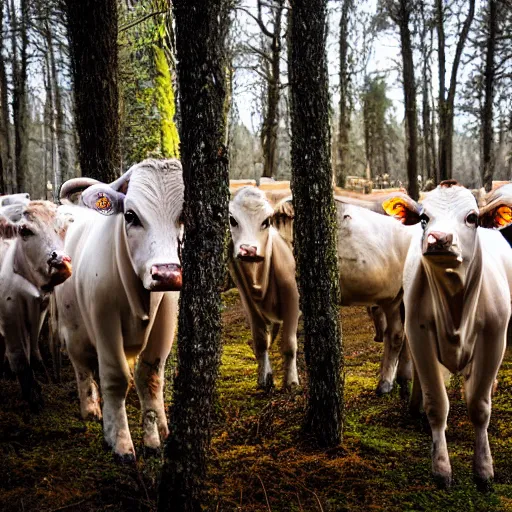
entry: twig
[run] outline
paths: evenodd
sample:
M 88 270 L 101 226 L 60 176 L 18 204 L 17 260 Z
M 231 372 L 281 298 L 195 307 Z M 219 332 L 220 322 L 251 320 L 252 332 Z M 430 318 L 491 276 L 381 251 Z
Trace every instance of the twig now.
M 268 497 L 264 484 L 262 480 L 258 474 L 256 474 L 257 478 L 260 480 L 264 493 L 267 505 L 269 512 L 271 512 L 271 508 L 269 502 Z
M 80 501 L 70 504 L 54 509 L 51 510 L 51 512 L 56 512 L 68 509 L 72 507 L 75 507 L 87 501 L 88 501 L 88 499 L 84 499 Z
M 299 494 L 297 492 L 297 497 L 299 505 L 299 510 L 302 512 L 303 512 L 303 508 L 301 503 Z
M 165 11 L 158 11 L 150 13 L 123 26 L 119 28 L 118 32 L 120 33 L 125 31 L 139 24 L 152 17 L 167 13 L 167 11 L 163 10 Z

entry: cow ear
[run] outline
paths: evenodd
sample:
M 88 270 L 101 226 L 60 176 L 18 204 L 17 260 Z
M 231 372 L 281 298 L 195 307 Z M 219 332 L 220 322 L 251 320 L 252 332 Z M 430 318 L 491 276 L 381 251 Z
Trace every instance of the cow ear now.
M 512 224 L 512 210 L 511 206 L 504 204 L 503 204 L 489 208 L 490 207 L 485 207 L 481 208 L 479 218 L 481 226 L 487 228 L 502 228 Z
M 420 220 L 420 216 L 421 210 L 420 206 L 411 199 L 406 199 L 403 197 L 392 197 L 382 202 L 382 207 L 389 216 L 393 217 L 401 222 L 405 225 L 410 225 L 417 224 Z
M 17 235 L 19 226 L 18 223 L 22 218 L 23 214 L 26 209 L 26 205 L 22 204 L 15 204 L 0 208 L 0 238 L 12 238 Z
M 104 215 L 112 215 L 124 212 L 124 201 L 125 195 L 122 193 L 112 189 L 109 185 L 103 184 L 97 184 L 90 187 L 83 191 L 81 197 L 82 202 L 85 206 L 94 210 Z

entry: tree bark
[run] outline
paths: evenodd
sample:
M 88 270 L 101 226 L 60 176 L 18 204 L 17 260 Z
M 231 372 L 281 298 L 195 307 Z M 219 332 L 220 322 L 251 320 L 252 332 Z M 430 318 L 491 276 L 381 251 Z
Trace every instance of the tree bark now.
M 308 403 L 302 431 L 321 446 L 334 446 L 341 442 L 343 423 L 343 383 L 341 371 L 343 363 L 339 309 L 339 275 L 337 263 L 336 234 L 336 210 L 333 199 L 332 174 L 330 153 L 328 74 L 325 49 L 327 0 L 292 0 L 289 25 L 289 75 L 291 96 L 292 156 L 292 178 L 291 182 L 295 211 L 295 229 L 296 236 L 294 248 L 297 265 L 297 274 L 304 324 L 304 349 L 308 373 Z
M 170 434 L 165 449 L 165 459 L 159 491 L 158 510 L 184 512 L 201 511 L 203 483 L 206 473 L 207 452 L 210 444 L 210 429 L 221 350 L 221 310 L 220 290 L 223 283 L 225 265 L 224 242 L 228 227 L 228 165 L 224 144 L 224 129 L 223 112 L 225 97 L 225 39 L 229 24 L 228 0 L 175 0 L 174 9 L 177 32 L 178 75 L 182 118 L 181 147 L 185 186 L 183 270 L 185 277 L 180 302 L 178 345 L 178 374 L 175 380 L 173 402 L 170 412 Z
M 436 0 L 437 16 L 438 46 L 439 76 L 439 160 L 439 172 L 441 181 L 452 178 L 453 159 L 453 138 L 454 106 L 456 91 L 458 70 L 463 51 L 474 16 L 475 8 L 475 0 L 469 0 L 469 9 L 468 14 L 464 22 L 457 44 L 451 71 L 450 84 L 447 97 L 445 86 L 445 45 L 444 22 L 444 4 L 443 0 Z
M 268 78 L 267 81 L 267 107 L 262 128 L 262 145 L 264 162 L 263 173 L 262 177 L 273 177 L 276 173 L 279 114 L 280 89 L 281 85 L 280 76 L 280 66 L 282 45 L 281 39 L 282 14 L 284 7 L 284 0 L 274 0 L 276 4 L 275 9 L 273 28 L 273 32 L 263 32 L 267 35 L 270 35 L 271 41 L 271 47 Z M 259 12 L 261 12 L 261 0 L 258 0 Z
M 82 175 L 106 182 L 113 181 L 118 176 L 120 169 L 119 122 L 118 102 L 117 0 L 66 0 L 68 29 L 74 85 L 75 111 L 75 122 L 79 139 L 78 156 Z
M 5 62 L 3 54 L 4 45 L 3 30 L 4 8 L 6 0 L 0 0 L 0 149 L 1 171 L 1 192 L 4 194 L 13 192 L 13 185 L 12 181 L 13 169 L 12 149 L 10 131 L 9 115 L 8 96 L 8 86 Z
M 340 20 L 340 90 L 339 113 L 338 138 L 338 163 L 336 173 L 336 181 L 338 186 L 344 188 L 348 169 L 349 136 L 351 125 L 351 111 L 349 93 L 350 75 L 349 71 L 348 52 L 349 48 L 348 41 L 348 24 L 351 10 L 353 4 L 353 0 L 344 0 Z
M 12 73 L 13 87 L 12 100 L 14 131 L 14 149 L 16 173 L 16 190 L 19 192 L 27 192 L 28 164 L 28 140 L 27 117 L 27 96 L 26 92 L 27 82 L 27 56 L 28 36 L 27 32 L 28 18 L 28 5 L 27 0 L 21 0 L 20 6 L 21 10 L 21 18 L 19 22 L 17 17 L 15 3 L 11 0 L 10 12 L 11 26 L 12 54 Z M 18 44 L 17 40 L 18 32 L 20 37 L 20 51 L 18 57 Z
M 417 139 L 417 120 L 416 89 L 410 27 L 412 8 L 411 0 L 399 0 L 398 5 L 391 5 L 391 16 L 399 28 L 400 34 L 402 60 L 404 100 L 406 125 L 406 159 L 408 183 L 408 193 L 413 200 L 418 200 L 419 196 L 418 180 Z
M 485 95 L 482 116 L 482 158 L 481 171 L 482 185 L 487 192 L 491 191 L 495 165 L 494 148 L 493 109 L 495 82 L 495 57 L 496 37 L 498 29 L 497 22 L 497 0 L 488 0 L 488 4 L 487 21 L 488 27 L 485 70 L 484 79 Z

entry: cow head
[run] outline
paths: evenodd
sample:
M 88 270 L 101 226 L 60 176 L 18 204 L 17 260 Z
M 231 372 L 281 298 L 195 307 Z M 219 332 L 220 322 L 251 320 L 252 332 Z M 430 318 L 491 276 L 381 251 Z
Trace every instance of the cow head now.
M 17 237 L 18 243 L 15 259 L 15 270 L 25 276 L 36 286 L 46 291 L 50 291 L 57 285 L 65 281 L 72 274 L 71 259 L 64 251 L 64 239 L 68 224 L 72 219 L 67 212 L 60 211 L 56 205 L 49 201 L 33 201 L 28 204 L 13 204 L 0 209 L 0 237 Z
M 16 194 L 7 195 L 3 196 L 0 196 L 0 206 L 6 206 L 16 204 L 28 204 L 30 201 L 30 197 L 28 193 L 18 193 Z
M 387 213 L 398 218 L 406 224 L 412 224 L 421 223 L 423 231 L 421 248 L 423 256 L 429 264 L 446 269 L 454 269 L 467 266 L 473 257 L 477 236 L 477 228 L 479 224 L 479 215 L 477 203 L 470 191 L 451 180 L 441 183 L 436 189 L 428 193 L 420 206 L 412 201 L 413 205 L 391 199 L 382 204 Z
M 179 248 L 181 241 L 181 218 L 184 196 L 184 188 L 181 163 L 176 159 L 160 160 L 148 159 L 132 167 L 118 179 L 110 184 L 91 182 L 85 187 L 83 180 L 79 178 L 61 190 L 61 196 L 72 196 L 78 188 L 82 187 L 81 201 L 83 205 L 107 216 L 123 216 L 123 229 L 133 270 L 141 280 L 145 288 L 150 291 L 177 291 L 181 289 L 182 281 L 182 273 L 179 255 Z
M 229 206 L 229 215 L 230 227 L 234 248 L 234 257 L 242 261 L 255 262 L 260 262 L 264 260 L 265 251 L 268 239 L 271 221 L 274 211 L 263 192 L 255 187 L 247 186 L 240 189 L 235 195 Z

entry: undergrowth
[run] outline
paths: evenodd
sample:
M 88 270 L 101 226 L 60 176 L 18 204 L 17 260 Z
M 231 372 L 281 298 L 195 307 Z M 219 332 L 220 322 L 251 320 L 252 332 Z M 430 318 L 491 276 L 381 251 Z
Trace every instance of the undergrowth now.
M 272 360 L 277 388 L 269 395 L 256 389 L 256 364 L 249 345 L 251 338 L 237 292 L 232 290 L 224 294 L 224 347 L 213 430 L 212 453 L 206 492 L 209 511 L 287 512 L 314 511 L 485 511 L 512 510 L 512 356 L 508 351 L 499 376 L 499 386 L 494 399 L 489 435 L 495 466 L 494 491 L 479 493 L 472 480 L 473 431 L 457 383 L 449 388 L 451 406 L 447 436 L 454 476 L 454 486 L 449 490 L 438 490 L 430 476 L 430 434 L 424 422 L 411 419 L 396 389 L 389 396 L 377 397 L 374 392 L 383 344 L 373 342 L 373 328 L 363 308 L 345 308 L 342 313 L 346 380 L 345 394 L 346 410 L 343 446 L 325 451 L 313 449 L 300 439 L 300 426 L 305 404 L 305 366 L 301 350 L 299 358 L 300 387 L 289 394 L 280 389 L 281 366 L 278 344 L 272 350 Z M 110 453 L 103 449 L 101 424 L 83 422 L 79 416 L 78 398 L 71 364 L 65 359 L 62 384 L 44 384 L 45 408 L 39 415 L 31 415 L 21 400 L 17 382 L 0 381 L 0 511 L 155 511 L 160 460 L 142 457 L 138 399 L 134 389 L 129 392 L 127 407 L 132 435 L 138 454 L 136 466 L 122 466 L 115 464 Z M 167 404 L 171 398 L 171 384 L 176 362 L 172 357 L 168 364 Z

